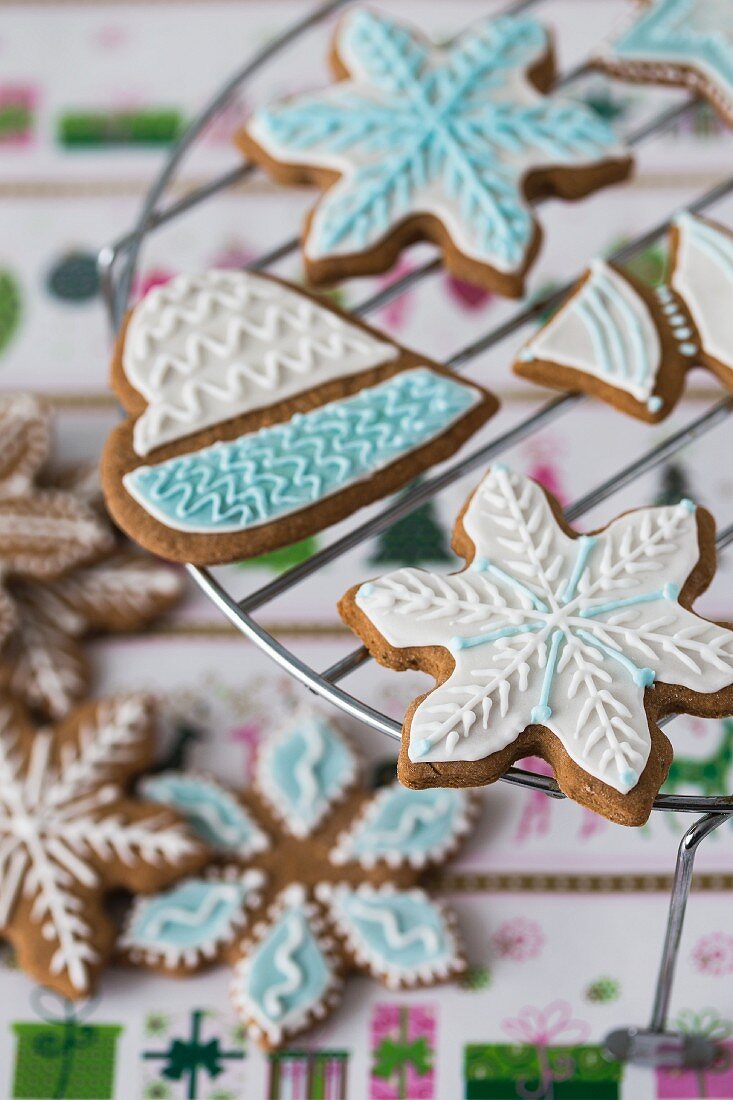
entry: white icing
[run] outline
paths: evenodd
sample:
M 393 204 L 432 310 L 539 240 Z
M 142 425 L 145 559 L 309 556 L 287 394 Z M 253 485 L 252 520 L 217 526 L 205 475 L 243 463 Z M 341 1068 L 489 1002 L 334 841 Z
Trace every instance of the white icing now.
M 527 344 L 520 358 L 526 361 L 541 359 L 587 374 L 630 394 L 639 402 L 646 403 L 652 396 L 661 362 L 661 343 L 652 314 L 644 300 L 622 275 L 603 261 L 596 259 L 581 287 L 546 325 Z
M 671 285 L 684 300 L 697 328 L 704 352 L 723 366 L 733 369 L 733 241 L 729 234 L 692 215 L 684 214 L 677 219 L 678 241 L 674 270 L 672 274 Z
M 456 662 L 450 677 L 419 704 L 410 727 L 409 757 L 414 761 L 481 760 L 511 744 L 531 724 L 542 724 L 554 733 L 571 759 L 585 771 L 624 794 L 637 784 L 650 753 L 650 736 L 643 695 L 655 679 L 705 693 L 719 692 L 733 684 L 733 633 L 698 617 L 677 603 L 678 594 L 700 557 L 695 509 L 688 501 L 674 507 L 642 509 L 619 518 L 597 537 L 570 538 L 557 524 L 544 493 L 534 482 L 502 467 L 493 467 L 481 482 L 463 518 L 463 528 L 477 550 L 473 565 L 463 573 L 447 576 L 404 568 L 361 587 L 356 604 L 393 647 L 444 646 Z
M 99 704 L 93 717 L 80 728 L 77 744 L 66 742 L 57 762 L 52 759 L 54 735 L 49 730 L 37 733 L 25 763 L 8 709 L 0 713 L 0 927 L 11 927 L 20 896 L 32 903 L 28 919 L 54 947 L 48 967 L 51 975 L 63 974 L 80 995 L 89 989 L 89 966 L 99 962 L 95 929 L 87 917 L 87 905 L 79 891 L 104 890 L 104 864 L 112 860 L 124 866 L 174 864 L 193 850 L 193 843 L 179 825 L 164 824 L 159 813 L 130 819 L 119 804 L 124 798 L 124 767 L 139 759 L 141 746 L 148 738 L 148 712 L 140 698 L 128 697 Z
M 134 451 L 142 457 L 154 449 L 231 418 L 281 402 L 311 388 L 391 362 L 400 354 L 395 345 L 379 340 L 294 289 L 252 273 L 216 270 L 199 275 L 181 275 L 164 286 L 153 289 L 133 311 L 126 333 L 122 361 L 126 379 L 145 399 L 149 406 L 134 424 Z

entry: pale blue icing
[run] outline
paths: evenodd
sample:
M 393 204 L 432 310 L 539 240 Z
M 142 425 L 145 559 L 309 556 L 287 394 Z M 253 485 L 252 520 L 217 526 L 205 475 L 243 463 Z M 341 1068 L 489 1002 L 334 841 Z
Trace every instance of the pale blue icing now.
M 142 466 L 125 476 L 125 487 L 149 513 L 171 528 L 194 532 L 242 531 L 296 512 L 362 480 L 444 433 L 451 425 L 477 403 L 479 396 L 476 388 L 423 367 L 404 372 L 350 397 L 293 417 L 289 421 L 152 466 Z
M 733 86 L 733 16 L 729 5 L 725 11 L 720 4 L 715 5 L 709 0 L 654 0 L 612 46 L 611 54 L 623 60 L 664 60 L 694 66 L 704 66 L 722 84 Z
M 241 804 L 228 792 L 214 783 L 194 776 L 174 773 L 167 773 L 159 776 L 148 777 L 141 783 L 141 791 L 145 798 L 169 806 L 185 817 L 192 830 L 209 845 L 220 851 L 233 852 L 246 856 L 267 846 L 267 839 Z
M 124 944 L 127 949 L 138 949 L 166 955 L 200 950 L 227 937 L 234 919 L 242 912 L 249 890 L 243 881 L 208 880 L 195 878 L 187 880 L 162 893 L 146 898 L 141 898 L 133 909 L 132 916 L 124 935 Z
M 285 1026 L 290 1018 L 306 1012 L 321 1002 L 329 986 L 330 976 L 329 965 L 311 929 L 306 911 L 302 906 L 288 907 L 271 928 L 263 940 L 249 955 L 246 976 L 237 975 L 234 983 L 240 985 L 240 992 L 256 1009 L 256 1013 L 279 1026 Z
M 261 751 L 257 768 L 257 779 L 262 790 L 292 832 L 302 836 L 308 835 L 320 821 L 328 808 L 353 780 L 356 768 L 355 758 L 347 744 L 327 722 L 317 717 L 303 719 L 282 735 L 272 739 Z
M 362 251 L 376 244 L 409 214 L 424 212 L 426 194 L 433 194 L 439 210 L 445 204 L 461 224 L 461 233 L 483 261 L 507 270 L 521 265 L 535 230 L 521 190 L 527 166 L 598 162 L 617 152 L 616 136 L 594 111 L 579 103 L 514 91 L 517 76 L 540 58 L 548 47 L 545 31 L 532 19 L 507 16 L 481 21 L 439 53 L 428 49 L 424 41 L 394 19 L 361 8 L 345 21 L 338 49 L 348 61 L 355 79 L 340 89 L 300 97 L 256 114 L 252 128 L 260 141 L 280 159 L 321 164 L 344 163 L 344 179 L 323 199 L 306 243 L 309 255 Z
M 331 905 L 339 923 L 352 941 L 364 950 L 371 963 L 379 968 L 399 974 L 412 973 L 421 968 L 439 966 L 451 957 L 452 949 L 441 912 L 425 894 L 383 890 L 371 893 L 340 886 L 334 890 Z
M 455 829 L 457 820 L 463 816 L 464 804 L 462 793 L 456 790 L 431 788 L 413 791 L 395 783 L 375 795 L 375 802 L 365 819 L 358 822 L 348 837 L 340 843 L 341 853 L 345 860 L 365 858 L 377 860 L 386 857 L 394 858 L 398 855 L 404 859 L 428 857 L 433 851 L 444 846 Z

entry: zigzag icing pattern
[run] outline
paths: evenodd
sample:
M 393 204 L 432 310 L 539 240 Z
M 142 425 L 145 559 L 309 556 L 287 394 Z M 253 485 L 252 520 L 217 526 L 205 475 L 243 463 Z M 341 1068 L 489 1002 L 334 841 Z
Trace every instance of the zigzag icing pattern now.
M 313 387 L 394 361 L 400 353 L 394 345 L 377 339 L 293 289 L 252 273 L 214 270 L 198 276 L 183 275 L 150 292 L 133 311 L 126 334 L 121 366 L 128 381 L 149 405 L 135 424 L 133 442 L 135 452 L 142 457 L 156 448 L 236 416 L 283 401 Z
M 350 398 L 293 417 L 291 421 L 152 466 L 141 466 L 124 477 L 125 488 L 149 514 L 170 528 L 201 533 L 240 531 L 269 522 L 313 504 L 369 476 L 440 435 L 480 400 L 476 388 L 423 367 L 399 374 Z

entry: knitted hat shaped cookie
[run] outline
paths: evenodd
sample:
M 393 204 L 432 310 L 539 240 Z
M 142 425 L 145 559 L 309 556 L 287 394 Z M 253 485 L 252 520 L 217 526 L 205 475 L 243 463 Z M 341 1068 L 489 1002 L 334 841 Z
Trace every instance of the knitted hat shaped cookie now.
M 404 247 L 425 238 L 442 248 L 446 266 L 458 276 L 493 291 L 516 297 L 522 293 L 524 275 L 539 249 L 540 233 L 527 201 L 550 192 L 566 199 L 577 198 L 628 175 L 632 161 L 611 130 L 590 108 L 551 93 L 555 67 L 548 33 L 531 19 L 507 16 L 481 21 L 441 48 L 410 26 L 368 8 L 356 8 L 345 15 L 336 29 L 331 58 L 337 83 L 321 92 L 309 93 L 256 112 L 236 137 L 241 149 L 283 183 L 313 182 L 327 191 L 306 223 L 303 251 L 309 281 L 319 284 L 350 275 L 373 274 L 389 269 Z
M 149 765 L 152 754 L 151 711 L 145 700 L 138 697 L 119 697 L 81 706 L 57 728 L 36 730 L 18 706 L 5 700 L 0 703 L 0 933 L 16 946 L 21 967 L 37 981 L 70 998 L 88 997 L 113 946 L 115 931 L 103 908 L 104 894 L 116 888 L 147 892 L 160 889 L 204 864 L 204 849 L 175 812 L 137 799 L 126 793 L 131 778 Z
M 696 366 L 708 367 L 728 389 L 733 389 L 733 234 L 709 220 L 683 213 L 675 220 L 669 232 L 670 272 L 667 281 L 654 289 L 643 285 L 628 274 L 601 260 L 595 261 L 554 316 L 525 345 L 514 364 L 515 373 L 538 383 L 596 395 L 639 419 L 657 422 L 668 416 L 682 394 L 686 372 Z
M 145 781 L 143 794 L 179 811 L 218 854 L 218 866 L 158 896 L 137 901 L 120 943 L 127 961 L 172 974 L 187 974 L 209 963 L 226 960 L 234 964 L 232 1000 L 251 1034 L 267 1047 L 277 1047 L 333 1010 L 347 971 L 360 969 L 395 989 L 434 984 L 461 972 L 465 968 L 451 916 L 418 885 L 425 870 L 449 859 L 470 828 L 474 807 L 465 792 L 451 790 L 411 792 L 394 783 L 373 795 L 359 784 L 357 762 L 349 744 L 334 727 L 314 715 L 306 715 L 268 740 L 259 750 L 254 788 L 236 796 L 211 779 L 171 772 Z
M 112 433 L 103 455 L 102 476 L 107 503 L 118 524 L 141 545 L 173 560 L 210 564 L 251 557 L 303 539 L 405 484 L 431 465 L 450 456 L 497 408 L 495 398 L 294 287 L 262 275 L 235 271 L 212 271 L 196 276 L 182 276 L 152 291 L 130 313 L 118 341 L 112 368 L 112 383 L 131 417 Z
M 411 704 L 404 723 L 399 778 L 411 787 L 472 786 L 496 781 L 516 759 L 538 754 L 553 766 L 561 789 L 571 798 L 621 824 L 643 824 L 673 759 L 671 745 L 656 723 L 664 715 L 681 712 L 716 718 L 733 713 L 733 631 L 696 616 L 689 607 L 711 581 L 715 565 L 713 518 L 690 502 L 629 512 L 592 535 L 578 535 L 563 522 L 559 504 L 535 482 L 501 466 L 491 468 L 465 506 L 454 531 L 453 549 L 468 562 L 463 572 L 447 576 L 406 568 L 353 588 L 340 603 L 341 614 L 379 662 L 395 669 L 418 668 L 435 676 L 439 686 Z

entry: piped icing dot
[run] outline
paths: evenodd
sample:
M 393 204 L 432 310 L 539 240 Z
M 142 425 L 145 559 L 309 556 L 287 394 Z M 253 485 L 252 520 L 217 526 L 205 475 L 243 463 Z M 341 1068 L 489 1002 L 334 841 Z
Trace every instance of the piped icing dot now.
M 685 513 L 691 514 L 696 511 L 696 506 L 694 502 L 688 498 L 684 498 L 679 502 L 679 506 Z
M 647 409 L 653 414 L 657 413 L 663 406 L 663 399 L 658 395 L 652 395 L 647 402 Z
M 542 724 L 549 720 L 552 715 L 552 709 L 547 705 L 541 705 L 534 707 L 531 713 L 531 720 L 533 724 Z
M 690 357 L 696 355 L 698 352 L 698 348 L 696 344 L 689 342 L 684 343 L 680 344 L 680 351 L 686 356 Z

